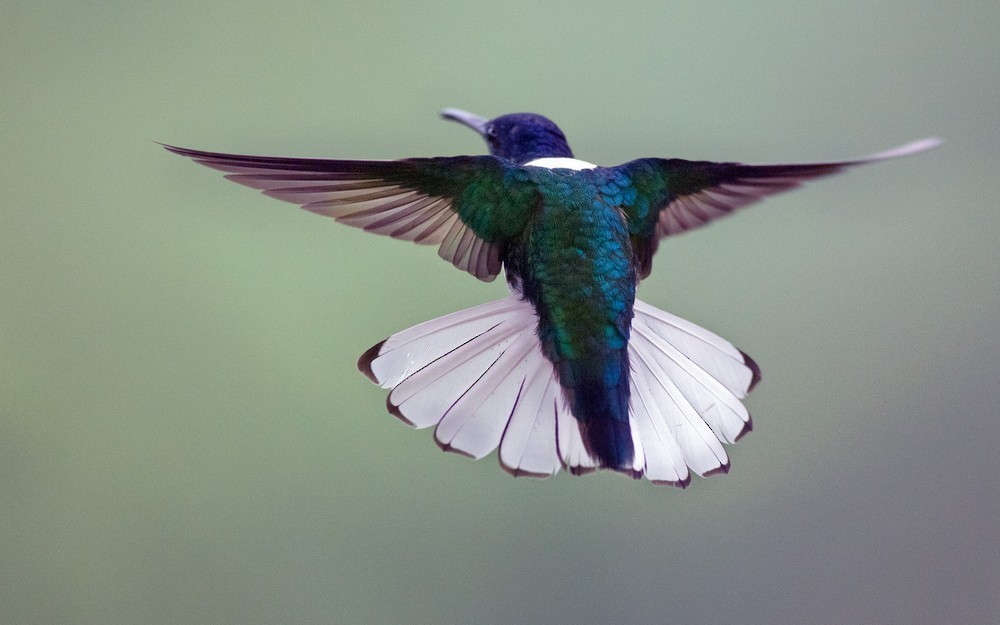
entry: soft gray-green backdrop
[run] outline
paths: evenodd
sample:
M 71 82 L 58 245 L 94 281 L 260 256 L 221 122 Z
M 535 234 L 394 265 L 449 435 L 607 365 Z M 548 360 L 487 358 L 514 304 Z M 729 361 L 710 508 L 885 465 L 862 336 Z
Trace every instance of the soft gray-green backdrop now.
M 995 1 L 885 2 L 221 2 L 0 2 L 0 622 L 13 624 L 498 623 L 984 624 L 1000 622 L 998 415 L 1000 332 L 1000 6 Z M 357 355 L 394 330 L 502 295 L 503 284 L 483 285 L 439 260 L 432 249 L 367 235 L 256 194 L 160 149 L 153 140 L 205 149 L 283 155 L 388 158 L 482 152 L 475 134 L 435 117 L 447 105 L 491 116 L 525 109 L 548 114 L 563 126 L 580 158 L 608 165 L 645 155 L 764 162 L 852 157 L 936 133 L 949 142 L 938 151 L 825 180 L 663 245 L 640 297 L 719 332 L 757 358 L 765 379 L 749 400 L 757 429 L 733 449 L 733 472 L 676 492 L 606 474 L 541 481 L 510 478 L 491 457 L 479 462 L 439 452 L 427 432 L 413 432 L 384 412 L 383 393 L 354 370 Z

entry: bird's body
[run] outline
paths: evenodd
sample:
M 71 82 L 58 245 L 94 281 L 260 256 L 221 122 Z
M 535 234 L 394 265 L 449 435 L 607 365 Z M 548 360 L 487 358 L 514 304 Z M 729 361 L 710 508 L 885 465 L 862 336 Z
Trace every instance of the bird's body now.
M 574 415 L 581 424 L 590 449 L 610 467 L 631 467 L 633 452 L 628 420 L 629 386 L 628 346 L 637 281 L 628 229 L 623 216 L 620 199 L 614 194 L 613 169 L 550 169 L 538 166 L 531 168 L 531 179 L 538 189 L 540 205 L 528 221 L 523 232 L 506 250 L 504 260 L 509 283 L 532 304 L 538 317 L 538 334 L 544 355 L 552 363 Z
M 439 255 L 478 278 L 490 281 L 505 270 L 511 296 L 421 324 L 387 338 L 360 357 L 359 366 L 374 382 L 390 389 L 389 411 L 417 427 L 436 426 L 435 440 L 444 448 L 479 458 L 498 448 L 501 464 L 512 473 L 545 476 L 566 468 L 577 474 L 604 467 L 659 483 L 687 485 L 691 472 L 707 475 L 729 469 L 724 443 L 732 443 L 750 429 L 750 416 L 740 401 L 759 379 L 759 368 L 744 354 L 711 332 L 636 300 L 637 283 L 648 274 L 660 239 L 704 224 L 760 198 L 853 165 L 914 153 L 937 145 L 937 140 L 925 140 L 862 159 L 834 163 L 759 166 L 645 158 L 614 167 L 600 167 L 575 159 L 561 131 L 549 119 L 533 114 L 512 114 L 489 120 L 449 108 L 443 115 L 474 128 L 486 138 L 492 155 L 387 161 L 350 161 L 242 156 L 166 147 L 229 174 L 228 178 L 348 224 L 392 237 L 439 245 Z

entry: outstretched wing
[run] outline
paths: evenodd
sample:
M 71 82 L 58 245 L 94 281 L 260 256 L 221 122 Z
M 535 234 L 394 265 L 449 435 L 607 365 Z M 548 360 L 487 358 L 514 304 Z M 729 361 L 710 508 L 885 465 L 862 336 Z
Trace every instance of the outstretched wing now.
M 439 245 L 439 256 L 483 281 L 491 281 L 500 273 L 502 249 L 506 241 L 520 232 L 538 202 L 537 192 L 524 169 L 492 156 L 468 156 L 380 161 L 315 159 L 236 155 L 201 151 L 165 145 L 165 149 L 226 173 L 229 180 L 264 191 L 265 195 L 300 205 L 309 211 L 332 217 L 340 222 L 372 232 L 418 243 Z
M 913 142 L 894 149 L 853 160 L 827 163 L 777 165 L 748 165 L 737 163 L 696 162 L 677 159 L 640 159 L 623 165 L 621 170 L 628 182 L 638 192 L 624 206 L 632 236 L 636 264 L 642 277 L 649 275 L 653 255 L 661 238 L 696 228 L 765 197 L 794 188 L 806 180 L 839 172 L 848 167 L 914 154 L 935 147 L 941 143 L 938 139 L 930 138 Z

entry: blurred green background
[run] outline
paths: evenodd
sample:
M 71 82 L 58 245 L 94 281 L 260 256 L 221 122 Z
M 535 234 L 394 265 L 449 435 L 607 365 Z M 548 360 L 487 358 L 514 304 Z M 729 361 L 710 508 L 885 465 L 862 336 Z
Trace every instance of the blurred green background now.
M 1000 623 L 1000 492 L 997 460 L 1000 329 L 1000 6 L 995 2 L 441 2 L 0 2 L 0 524 L 0 624 L 482 623 Z M 579 157 L 605 165 L 645 156 L 772 162 L 852 157 L 934 134 L 948 140 L 938 151 L 825 180 L 664 244 L 639 297 L 714 330 L 755 357 L 765 377 L 749 401 L 757 428 L 732 450 L 733 472 L 678 491 L 606 475 L 513 480 L 490 458 L 477 462 L 438 451 L 428 431 L 413 432 L 384 412 L 384 393 L 355 371 L 356 356 L 383 337 L 421 321 L 503 295 L 503 284 L 484 285 L 439 260 L 432 249 L 367 235 L 256 194 L 158 148 L 154 140 L 210 150 L 280 155 L 386 158 L 483 152 L 479 137 L 436 116 L 447 105 L 490 116 L 525 110 L 547 114 L 564 127 Z

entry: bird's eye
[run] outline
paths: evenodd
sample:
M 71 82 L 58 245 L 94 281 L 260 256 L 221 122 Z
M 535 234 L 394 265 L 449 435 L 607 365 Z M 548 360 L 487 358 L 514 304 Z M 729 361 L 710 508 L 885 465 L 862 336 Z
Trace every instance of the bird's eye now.
M 497 132 L 495 128 L 489 127 L 486 131 L 486 140 L 491 143 L 497 142 Z

